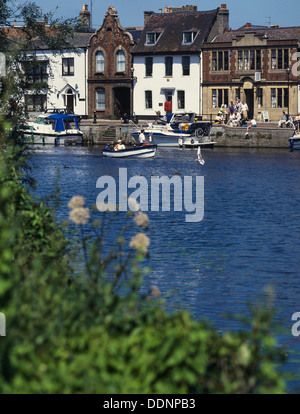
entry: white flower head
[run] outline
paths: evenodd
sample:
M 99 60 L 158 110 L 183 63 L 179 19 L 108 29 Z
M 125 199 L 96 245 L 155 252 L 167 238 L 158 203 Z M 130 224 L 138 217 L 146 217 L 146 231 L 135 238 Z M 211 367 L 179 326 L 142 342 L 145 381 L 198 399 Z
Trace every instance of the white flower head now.
M 73 196 L 69 203 L 68 202 L 68 206 L 71 210 L 72 209 L 80 207 L 84 207 L 85 203 L 84 197 L 80 196 Z
M 143 253 L 147 253 L 147 250 L 150 244 L 150 240 L 148 236 L 145 233 L 141 232 L 132 237 L 129 246 Z
M 148 228 L 149 224 L 149 220 L 148 215 L 140 211 L 138 211 L 135 215 L 134 220 L 135 222 L 139 227 Z
M 77 207 L 72 209 L 69 215 L 69 219 L 73 222 L 78 225 L 82 225 L 87 223 L 90 218 L 90 213 L 88 208 L 81 207 Z

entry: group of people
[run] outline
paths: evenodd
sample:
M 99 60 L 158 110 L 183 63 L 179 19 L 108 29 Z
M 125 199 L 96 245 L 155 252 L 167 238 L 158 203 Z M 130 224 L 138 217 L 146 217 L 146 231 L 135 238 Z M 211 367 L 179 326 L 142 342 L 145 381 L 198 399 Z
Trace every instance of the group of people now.
M 142 145 L 150 145 L 146 140 L 145 135 L 145 131 L 146 130 L 142 129 L 139 135 L 139 143 Z M 125 145 L 121 142 L 123 141 L 119 139 L 117 143 L 114 147 L 114 151 L 117 151 L 126 149 Z
M 224 104 L 220 107 L 218 114 L 215 119 L 215 124 L 225 124 L 231 126 L 240 126 L 247 123 L 248 119 L 248 113 L 249 109 L 247 104 L 245 101 L 241 102 L 239 98 L 235 104 L 232 100 L 229 107 Z
M 291 126 L 293 127 L 294 126 L 296 134 L 298 134 L 300 133 L 299 129 L 300 125 L 300 112 L 298 113 L 296 117 L 293 118 L 288 114 L 284 111 L 283 112 L 281 118 L 278 122 L 278 127 Z

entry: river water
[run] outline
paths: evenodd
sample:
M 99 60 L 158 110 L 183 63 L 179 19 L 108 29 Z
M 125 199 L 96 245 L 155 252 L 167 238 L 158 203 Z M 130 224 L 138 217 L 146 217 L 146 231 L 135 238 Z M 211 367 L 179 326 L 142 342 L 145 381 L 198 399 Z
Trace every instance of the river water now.
M 247 301 L 254 304 L 260 296 L 265 297 L 267 290 L 271 287 L 275 295 L 274 304 L 277 310 L 277 318 L 283 331 L 279 339 L 284 346 L 298 353 L 300 338 L 291 335 L 292 315 L 300 309 L 300 251 L 300 188 L 297 177 L 300 172 L 300 152 L 276 149 L 246 149 L 218 148 L 201 150 L 206 165 L 200 165 L 196 160 L 196 151 L 187 149 L 159 148 L 156 157 L 152 159 L 109 159 L 102 157 L 102 148 L 68 147 L 45 147 L 38 150 L 32 158 L 32 176 L 37 179 L 36 195 L 44 198 L 52 192 L 59 173 L 60 197 L 61 204 L 57 212 L 57 220 L 62 221 L 68 219 L 67 203 L 73 195 L 81 195 L 85 197 L 87 205 L 92 206 L 101 190 L 96 187 L 97 178 L 106 175 L 113 177 L 118 182 L 120 168 L 126 168 L 128 177 L 145 177 L 150 186 L 153 176 L 180 177 L 184 185 L 184 176 L 204 176 L 204 219 L 195 223 L 186 222 L 186 211 L 178 211 L 168 211 L 149 211 L 150 225 L 148 232 L 151 242 L 147 264 L 153 269 L 146 283 L 157 285 L 172 306 L 187 309 L 197 318 L 205 318 L 211 320 L 217 328 L 223 330 L 235 328 L 234 322 L 222 316 L 224 312 L 243 315 L 248 313 Z M 292 362 L 291 368 L 299 379 L 299 367 Z M 94 214 L 100 218 L 101 213 L 97 210 Z M 134 190 L 128 190 L 129 195 Z

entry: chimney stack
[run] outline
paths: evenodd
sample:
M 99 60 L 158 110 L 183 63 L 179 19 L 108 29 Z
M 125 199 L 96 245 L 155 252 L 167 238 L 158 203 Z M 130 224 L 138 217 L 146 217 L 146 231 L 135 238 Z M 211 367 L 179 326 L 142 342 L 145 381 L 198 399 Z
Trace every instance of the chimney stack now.
M 88 12 L 88 6 L 85 4 L 84 3 L 82 9 L 80 12 L 79 17 L 79 21 L 81 25 L 81 26 L 90 27 L 91 21 L 91 14 L 89 10 Z
M 144 11 L 144 25 L 145 27 L 151 17 L 154 13 L 153 11 Z

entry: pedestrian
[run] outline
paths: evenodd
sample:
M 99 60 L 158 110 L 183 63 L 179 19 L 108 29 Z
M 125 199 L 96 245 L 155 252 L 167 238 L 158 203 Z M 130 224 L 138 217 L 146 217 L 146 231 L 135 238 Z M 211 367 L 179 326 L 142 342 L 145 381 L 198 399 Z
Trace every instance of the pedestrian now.
M 278 122 L 278 127 L 282 127 L 281 128 L 284 126 L 282 125 L 286 123 L 288 119 L 287 115 L 285 111 L 283 111 L 283 114 L 281 118 Z
M 248 113 L 249 109 L 247 103 L 244 101 L 243 101 L 241 109 L 242 111 L 242 116 L 245 122 L 246 121 L 248 120 Z

